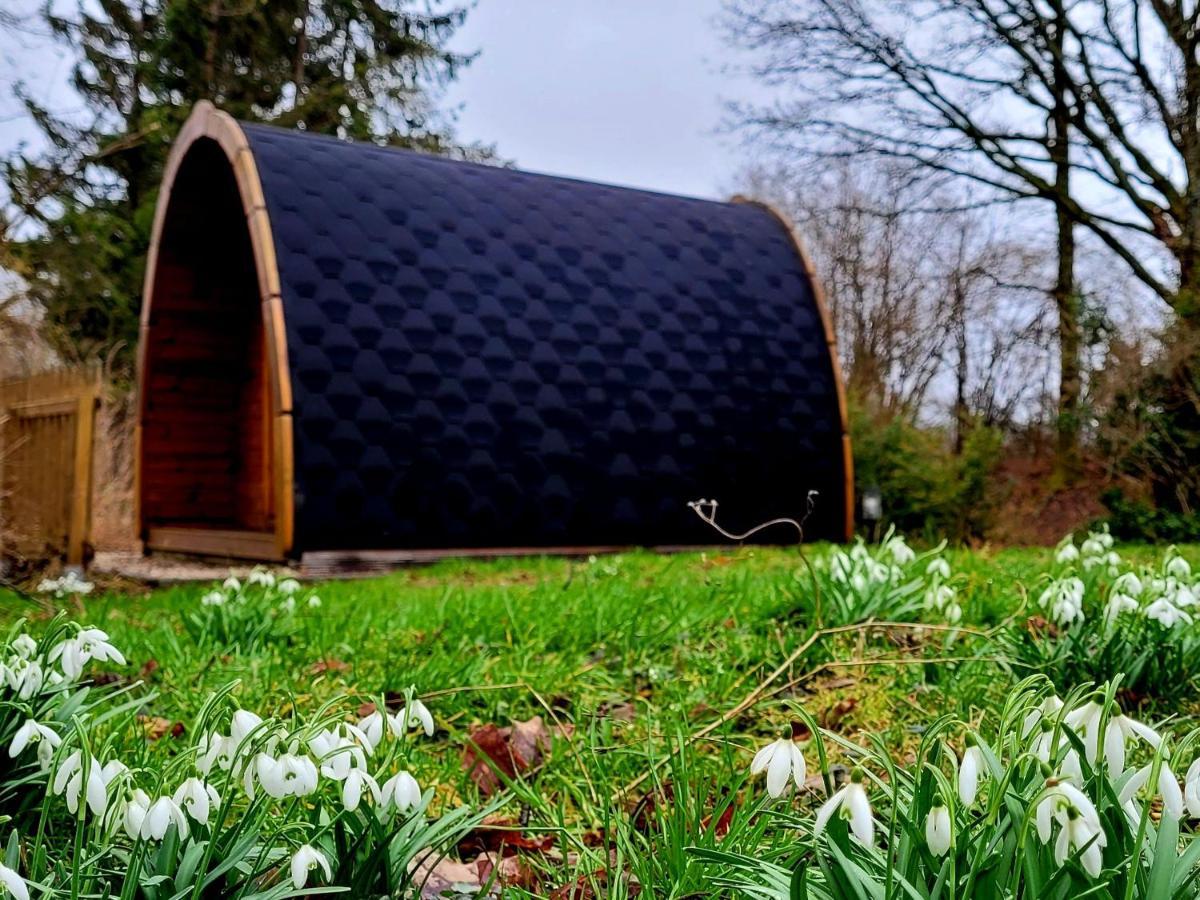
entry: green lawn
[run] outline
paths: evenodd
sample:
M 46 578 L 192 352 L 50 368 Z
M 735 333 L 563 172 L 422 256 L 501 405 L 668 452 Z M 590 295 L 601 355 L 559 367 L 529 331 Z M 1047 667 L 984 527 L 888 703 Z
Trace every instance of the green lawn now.
M 437 786 L 436 808 L 487 804 L 462 764 L 471 729 L 541 718 L 554 737 L 549 756 L 522 774 L 500 801 L 498 826 L 553 840 L 556 852 L 526 857 L 542 892 L 606 870 L 626 872 L 657 896 L 706 895 L 706 869 L 686 848 L 730 846 L 720 814 L 733 807 L 732 834 L 739 846 L 769 855 L 781 846 L 763 817 L 748 814 L 763 802 L 759 785 L 747 786 L 752 753 L 796 717 L 790 704 L 800 701 L 822 726 L 849 737 L 872 731 L 903 755 L 915 747 L 925 723 L 945 712 L 973 722 L 1027 673 L 990 631 L 1034 614 L 1024 606 L 1054 554 L 1045 549 L 949 553 L 964 612 L 961 629 L 859 624 L 828 635 L 814 629 L 821 601 L 797 550 L 741 548 L 722 553 L 661 555 L 632 553 L 586 560 L 538 559 L 445 562 L 376 578 L 309 585 L 322 599 L 318 609 L 301 603 L 289 631 L 249 650 L 200 641 L 183 624 L 212 585 L 177 586 L 135 596 L 98 591 L 68 610 L 74 619 L 103 628 L 129 660 L 121 676 L 144 681 L 141 725 L 166 734 L 147 743 L 139 733 L 118 735 L 119 746 L 137 745 L 149 764 L 191 745 L 193 725 L 210 693 L 235 680 L 235 705 L 286 718 L 292 709 L 313 710 L 332 698 L 347 696 L 346 708 L 397 696 L 412 686 L 436 716 L 436 737 L 416 745 L 411 769 L 423 786 Z M 3 620 L 48 614 L 11 594 L 0 596 Z M 1122 547 L 1129 562 L 1156 560 L 1159 548 Z M 612 882 L 606 896 L 620 896 L 632 882 Z M 828 548 L 808 548 L 809 558 L 825 557 Z M 1186 548 L 1186 558 L 1200 560 L 1200 548 Z M 756 702 L 731 715 L 756 690 Z

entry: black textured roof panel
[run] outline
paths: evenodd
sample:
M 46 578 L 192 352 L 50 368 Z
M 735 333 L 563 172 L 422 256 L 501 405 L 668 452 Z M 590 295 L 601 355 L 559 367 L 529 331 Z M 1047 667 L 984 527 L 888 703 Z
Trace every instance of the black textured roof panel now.
M 843 534 L 843 472 L 840 418 L 830 355 L 810 282 L 786 230 L 767 210 L 592 184 L 246 124 L 267 202 L 277 252 L 294 398 L 296 550 L 685 544 L 713 542 L 715 537 L 684 504 L 700 497 L 718 497 L 723 519 L 736 528 L 773 516 L 801 514 L 810 488 L 822 492 L 811 533 L 834 538 Z

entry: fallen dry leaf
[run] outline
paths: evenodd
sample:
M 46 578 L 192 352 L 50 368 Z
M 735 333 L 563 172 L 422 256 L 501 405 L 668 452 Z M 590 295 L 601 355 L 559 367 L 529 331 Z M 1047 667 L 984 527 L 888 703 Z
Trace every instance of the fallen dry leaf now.
M 172 722 L 171 720 L 156 716 L 138 715 L 138 721 L 142 726 L 148 739 L 152 741 L 156 741 L 168 735 L 174 738 L 178 738 L 184 734 L 185 728 L 182 722 Z
M 468 745 L 464 749 L 462 767 L 484 795 L 494 793 L 502 784 L 504 779 L 512 779 L 538 765 L 551 748 L 553 733 L 568 737 L 573 729 L 571 725 L 557 726 L 552 733 L 539 715 L 527 720 L 503 728 L 491 723 L 473 728 L 468 735 Z
M 314 675 L 319 675 L 331 672 L 344 672 L 350 669 L 350 665 L 341 660 L 333 658 L 319 660 L 309 668 L 309 672 Z
M 555 835 L 527 836 L 522 825 L 515 819 L 499 814 L 493 814 L 486 817 L 481 825 L 473 829 L 458 842 L 457 849 L 460 857 L 491 853 L 503 857 L 523 852 L 532 853 L 546 853 L 553 849 L 555 842 Z
M 485 852 L 470 862 L 462 862 L 445 857 L 437 858 L 426 856 L 412 862 L 408 870 L 413 883 L 419 889 L 422 900 L 432 900 L 448 895 L 467 894 L 478 897 L 497 897 L 505 887 L 534 888 L 538 887 L 536 873 L 525 862 L 516 857 L 500 858 Z

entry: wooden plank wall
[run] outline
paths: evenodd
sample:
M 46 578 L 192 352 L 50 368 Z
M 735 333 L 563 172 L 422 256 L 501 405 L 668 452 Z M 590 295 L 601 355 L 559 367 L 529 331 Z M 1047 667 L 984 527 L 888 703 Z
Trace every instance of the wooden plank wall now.
M 199 145 L 181 170 L 173 189 L 159 252 L 146 351 L 141 454 L 141 509 L 146 529 L 168 526 L 263 531 L 273 528 L 269 427 L 263 327 L 249 235 L 233 175 L 214 144 L 209 154 Z
M 70 565 L 83 565 L 90 532 L 95 411 L 100 400 L 100 370 L 96 367 L 47 372 L 27 378 L 0 381 L 0 549 L 7 555 L 38 560 L 61 557 Z

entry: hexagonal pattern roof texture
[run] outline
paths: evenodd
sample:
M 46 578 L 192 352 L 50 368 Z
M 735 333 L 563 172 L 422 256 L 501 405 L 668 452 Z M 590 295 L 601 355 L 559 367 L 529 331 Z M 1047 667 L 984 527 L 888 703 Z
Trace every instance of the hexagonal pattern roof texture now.
M 844 528 L 841 428 L 832 361 L 811 285 L 784 225 L 756 205 L 717 203 L 551 177 L 246 124 L 267 201 L 279 266 L 294 403 L 296 550 L 711 544 L 720 540 L 685 506 L 688 500 L 716 497 L 723 522 L 740 529 L 773 516 L 803 513 L 808 490 L 821 492 L 809 534 L 837 538 Z

